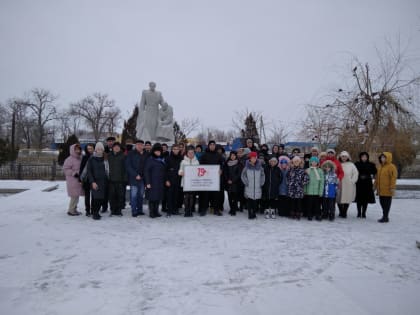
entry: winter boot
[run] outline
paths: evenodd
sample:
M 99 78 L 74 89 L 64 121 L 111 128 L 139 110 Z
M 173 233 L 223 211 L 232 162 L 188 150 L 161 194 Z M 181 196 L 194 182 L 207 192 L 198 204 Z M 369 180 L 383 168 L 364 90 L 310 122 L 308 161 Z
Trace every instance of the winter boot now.
M 276 213 L 275 209 L 270 209 L 270 217 L 271 219 L 275 219 L 276 217 Z
M 95 220 L 100 220 L 101 218 L 101 216 L 99 214 L 99 210 L 93 210 L 92 213 L 92 218 Z
M 384 210 L 383 213 L 383 217 L 377 221 L 380 223 L 388 223 L 389 221 L 389 210 Z
M 270 219 L 270 211 L 271 210 L 267 209 L 264 211 L 265 217 L 266 219 Z
M 363 218 L 367 219 L 366 218 L 367 205 L 363 207 L 362 210 L 362 218 Z

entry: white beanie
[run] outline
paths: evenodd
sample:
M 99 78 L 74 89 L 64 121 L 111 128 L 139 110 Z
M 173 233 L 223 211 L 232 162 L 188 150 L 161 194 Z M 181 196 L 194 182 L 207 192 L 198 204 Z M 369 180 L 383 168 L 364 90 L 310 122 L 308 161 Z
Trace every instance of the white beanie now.
M 340 157 L 345 156 L 350 160 L 351 160 L 350 154 L 346 151 L 342 151 L 340 154 Z
M 103 152 L 104 150 L 104 146 L 102 142 L 97 142 L 99 143 L 96 143 L 95 147 L 95 151 L 99 150 L 97 149 L 102 149 Z

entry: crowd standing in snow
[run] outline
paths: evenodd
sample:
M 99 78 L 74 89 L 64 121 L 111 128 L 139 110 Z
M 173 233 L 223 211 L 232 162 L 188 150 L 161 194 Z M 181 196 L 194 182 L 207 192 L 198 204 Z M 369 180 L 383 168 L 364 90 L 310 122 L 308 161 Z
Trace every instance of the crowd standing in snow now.
M 279 216 L 299 220 L 303 217 L 309 219 L 334 221 L 337 203 L 339 218 L 347 218 L 349 206 L 355 201 L 357 208 L 357 218 L 366 218 L 368 204 L 375 203 L 375 190 L 379 197 L 379 201 L 383 211 L 383 217 L 377 221 L 383 223 L 389 222 L 389 213 L 396 186 L 397 170 L 392 161 L 392 153 L 384 152 L 379 155 L 378 167 L 370 161 L 368 152 L 360 152 L 358 162 L 353 163 L 349 153 L 344 151 L 337 155 L 333 148 L 321 153 L 317 147 L 311 148 L 311 153 L 302 156 L 298 148 L 292 150 L 291 155 L 286 152 L 283 145 L 274 145 L 270 151 L 267 145 L 262 145 L 259 151 L 250 138 L 246 142 L 246 146 L 226 155 L 223 147 L 214 141 L 209 142 L 205 151 L 201 145 L 187 147 L 183 144 L 173 144 L 170 149 L 166 144 L 156 143 L 152 145 L 149 141 L 137 140 L 134 145 L 128 145 L 125 149 L 113 137 L 109 137 L 105 146 L 100 142 L 86 145 L 84 155 L 79 144 L 75 144 L 70 147 L 70 156 L 65 160 L 64 167 L 68 195 L 70 199 L 67 215 L 76 216 L 82 214 L 76 210 L 80 196 L 85 196 L 85 212 L 95 220 L 101 219 L 100 213 L 106 213 L 109 207 L 111 216 L 122 216 L 122 211 L 126 205 L 126 189 L 129 185 L 129 200 L 132 218 L 145 215 L 143 207 L 144 199 L 148 200 L 148 213 L 151 218 L 157 218 L 162 216 L 161 212 L 165 212 L 167 217 L 183 212 L 185 217 L 192 217 L 194 212 L 201 216 L 211 213 L 221 217 L 224 212 L 225 190 L 227 194 L 229 209 L 228 214 L 234 216 L 239 212 L 248 211 L 248 219 L 255 219 L 258 214 L 263 214 L 267 219 Z M 185 166 L 200 165 L 219 165 L 220 187 L 218 191 L 192 192 L 183 190 Z

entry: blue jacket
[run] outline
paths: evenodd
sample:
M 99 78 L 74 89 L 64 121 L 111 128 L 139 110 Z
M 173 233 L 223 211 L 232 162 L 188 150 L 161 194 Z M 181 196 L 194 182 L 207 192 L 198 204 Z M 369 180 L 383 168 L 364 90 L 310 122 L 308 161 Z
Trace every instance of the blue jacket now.
M 336 197 L 338 181 L 338 178 L 334 170 L 327 173 L 325 173 L 324 190 L 323 197 L 328 198 L 334 198 Z
M 125 161 L 126 165 L 126 169 L 128 177 L 128 181 L 130 186 L 136 186 L 138 183 L 137 179 L 136 181 L 136 176 L 140 174 L 141 180 L 144 180 L 144 170 L 146 159 L 148 158 L 148 154 L 144 152 L 144 153 L 140 154 L 137 150 L 133 150 L 129 152 Z
M 279 188 L 279 195 L 282 196 L 288 196 L 288 184 L 287 177 L 289 170 L 287 169 L 280 169 L 280 170 L 282 174 L 282 179 Z

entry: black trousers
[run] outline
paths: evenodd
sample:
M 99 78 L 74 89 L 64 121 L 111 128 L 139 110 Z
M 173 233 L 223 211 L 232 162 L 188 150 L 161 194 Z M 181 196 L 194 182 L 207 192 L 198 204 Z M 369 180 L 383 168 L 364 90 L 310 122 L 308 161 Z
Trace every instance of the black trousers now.
M 302 214 L 302 203 L 303 199 L 301 198 L 290 198 L 291 208 L 290 215 L 294 215 L 301 216 Z
M 280 195 L 277 202 L 278 206 L 278 212 L 279 216 L 289 216 L 290 214 L 290 199 L 289 197 L 284 195 Z
M 392 202 L 392 197 L 386 196 L 380 196 L 379 199 L 380 203 L 383 213 L 383 218 L 389 219 L 389 214 Z
M 193 210 L 194 212 L 195 202 L 195 192 L 184 192 L 184 198 L 185 215 L 188 216 L 192 216 Z
M 161 215 L 159 213 L 159 207 L 160 201 L 150 201 L 149 199 L 149 216 L 152 218 L 160 217 Z
M 166 189 L 166 196 L 167 208 L 168 214 L 178 214 L 179 201 L 180 193 L 180 187 L 179 185 L 171 184 L 171 186 Z
M 322 205 L 323 215 L 326 219 L 327 217 L 334 218 L 335 216 L 335 203 L 336 199 L 334 198 L 326 198 L 324 197 L 322 201 Z
M 256 217 L 256 213 L 258 210 L 258 208 L 259 200 L 247 199 L 248 217 L 250 219 L 252 219 Z
M 307 214 L 308 218 L 313 218 L 314 216 L 318 218 L 321 217 L 320 208 L 320 197 L 316 195 L 307 195 L 306 198 L 306 202 L 305 207 L 306 205 Z
M 89 183 L 84 183 L 83 186 L 83 188 L 85 196 L 84 201 L 85 205 L 85 209 L 86 213 L 90 213 L 91 211 L 91 204 L 93 204 L 93 198 L 91 195 L 91 188 Z
M 210 206 L 214 208 L 215 212 L 218 210 L 222 210 L 223 209 L 223 205 L 221 205 L 221 193 L 223 193 L 224 192 L 216 191 L 203 191 L 200 195 L 200 201 L 199 199 L 200 208 L 200 212 L 204 213 L 205 214 Z
M 228 192 L 228 198 L 230 210 L 231 212 L 236 213 L 238 210 L 239 194 L 236 192 Z
M 99 215 L 99 211 L 104 202 L 104 199 L 95 199 L 95 197 L 92 201 L 92 205 L 91 210 L 92 208 L 92 214 L 93 216 L 97 216 Z
M 109 196 L 109 186 L 105 185 L 105 192 L 104 199 L 102 199 L 103 201 L 102 208 L 102 212 L 106 212 L 108 210 Z
M 121 214 L 122 206 L 123 203 L 125 203 L 125 195 L 124 197 L 125 189 L 125 183 L 121 182 L 109 182 L 108 189 L 108 193 L 110 206 L 111 210 L 111 214 Z
M 368 202 L 367 201 L 363 201 L 363 202 L 358 201 L 357 204 L 358 216 L 363 215 L 365 216 L 366 214 L 367 209 L 368 205 Z

